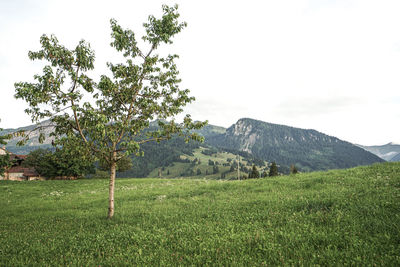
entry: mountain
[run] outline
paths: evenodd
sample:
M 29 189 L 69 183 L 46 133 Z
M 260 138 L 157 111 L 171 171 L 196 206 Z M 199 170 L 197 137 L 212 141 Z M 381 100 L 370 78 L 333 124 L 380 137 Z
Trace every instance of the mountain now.
M 133 157 L 133 169 L 127 172 L 120 173 L 118 177 L 144 177 L 153 174 L 155 170 L 169 167 L 174 165 L 179 166 L 180 170 L 170 169 L 170 174 L 175 173 L 187 175 L 192 173 L 197 167 L 193 166 L 193 162 L 201 153 L 201 161 L 205 163 L 217 156 L 227 159 L 219 161 L 228 169 L 228 156 L 233 159 L 235 155 L 240 154 L 244 163 L 247 167 L 255 164 L 261 167 L 266 166 L 274 160 L 280 167 L 279 172 L 289 173 L 289 165 L 294 164 L 302 171 L 323 170 L 337 168 L 346 168 L 361 165 L 365 165 L 384 161 L 377 156 L 359 147 L 338 139 L 313 130 L 307 130 L 281 125 L 273 124 L 252 119 L 243 118 L 227 129 L 222 127 L 209 124 L 196 132 L 205 137 L 205 145 L 194 142 L 185 143 L 182 138 L 175 137 L 159 144 L 147 143 L 142 146 L 144 157 Z M 44 145 L 38 142 L 37 124 L 16 129 L 7 129 L 0 133 L 5 134 L 21 130 L 29 131 L 32 138 L 25 147 L 16 147 L 17 140 L 11 140 L 6 147 L 9 151 L 18 154 L 26 154 L 40 147 L 51 148 L 51 139 L 46 138 Z M 53 129 L 47 128 L 44 133 L 48 136 Z M 156 123 L 152 122 L 149 127 L 157 127 Z M 206 168 L 202 165 L 201 169 L 205 172 Z M 45 126 L 50 122 L 43 122 Z M 243 166 L 244 173 L 247 170 Z M 225 172 L 225 168 L 219 168 Z M 192 162 L 187 162 L 188 158 Z
M 400 153 L 397 154 L 397 155 L 393 157 L 390 161 L 393 162 L 400 162 Z
M 16 137 L 8 141 L 7 146 L 6 144 L 6 149 L 12 153 L 19 154 L 23 155 L 28 153 L 39 148 L 52 148 L 51 144 L 54 138 L 49 137 L 50 133 L 55 129 L 50 126 L 50 121 L 44 121 L 40 123 L 22 127 L 13 129 L 13 128 L 4 129 L 3 131 L 0 131 L 0 135 L 4 135 L 21 131 L 25 131 L 25 135 L 29 135 L 30 138 L 27 143 L 23 146 L 17 146 L 17 142 L 21 140 L 21 137 Z M 45 141 L 41 144 L 39 141 L 39 132 L 38 127 L 43 126 L 43 131 L 46 137 Z
M 358 145 L 362 148 L 370 152 L 387 161 L 400 161 L 400 144 L 390 143 L 380 146 L 364 146 Z
M 210 137 L 205 141 L 209 144 L 218 147 L 245 151 L 252 154 L 254 157 L 269 161 L 274 161 L 280 164 L 288 166 L 294 164 L 302 171 L 322 170 L 338 168 L 347 168 L 360 165 L 368 165 L 377 162 L 383 162 L 383 160 L 375 155 L 357 146 L 334 137 L 329 136 L 314 130 L 306 130 L 282 125 L 278 125 L 247 118 L 243 118 L 227 129 L 225 133 Z

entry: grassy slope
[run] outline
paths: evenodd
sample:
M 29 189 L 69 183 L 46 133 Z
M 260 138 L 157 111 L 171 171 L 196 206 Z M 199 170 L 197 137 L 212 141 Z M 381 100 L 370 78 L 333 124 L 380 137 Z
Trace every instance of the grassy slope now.
M 107 204 L 107 180 L 96 180 L 26 182 L 0 181 L 0 266 L 37 265 L 179 265 L 289 265 L 294 264 L 315 265 L 376 265 L 393 266 L 400 263 L 400 163 L 386 163 L 367 167 L 359 167 L 354 169 L 312 173 L 266 179 L 239 181 L 220 181 L 185 179 L 123 179 L 117 181 L 116 198 L 116 217 L 111 221 L 105 219 Z
M 174 162 L 172 166 L 165 167 L 164 171 L 160 172 L 163 178 L 173 178 L 180 177 L 182 172 L 183 173 L 188 170 L 193 169 L 194 171 L 194 176 L 185 178 L 194 178 L 198 179 L 204 177 L 208 179 L 220 179 L 222 173 L 227 171 L 225 179 L 237 178 L 237 171 L 229 172 L 231 166 L 223 166 L 223 163 L 228 163 L 228 159 L 236 160 L 238 156 L 231 153 L 225 152 L 219 152 L 212 155 L 205 155 L 200 153 L 207 148 L 200 147 L 200 148 L 193 150 L 193 156 L 183 155 L 180 157 L 183 159 L 188 159 L 192 162 L 195 158 L 200 159 L 200 163 L 193 166 L 189 163 L 178 162 Z M 218 165 L 219 171 L 217 174 L 213 174 L 213 167 L 208 164 L 209 159 L 220 164 Z M 158 177 L 158 172 L 160 168 L 155 168 L 147 177 Z M 264 166 L 257 166 L 258 171 L 262 172 L 266 167 Z M 197 168 L 201 170 L 201 175 L 196 175 Z M 245 164 L 248 162 L 241 157 L 241 162 Z M 241 175 L 248 175 L 247 173 L 241 172 Z M 252 165 L 248 165 L 247 168 L 251 169 Z M 206 177 L 206 170 L 208 171 L 208 175 Z M 168 176 L 167 174 L 168 169 L 170 174 Z M 266 160 L 264 164 L 267 164 Z

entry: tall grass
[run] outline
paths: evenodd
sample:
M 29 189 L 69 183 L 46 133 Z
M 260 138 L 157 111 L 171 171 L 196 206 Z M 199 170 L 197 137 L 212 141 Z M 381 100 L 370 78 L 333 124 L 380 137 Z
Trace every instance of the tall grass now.
M 83 265 L 87 266 L 132 265 L 249 265 L 253 266 L 274 265 L 366 265 L 395 266 L 400 264 L 400 163 L 386 163 L 346 170 L 337 170 L 255 180 L 238 181 L 178 179 L 117 179 L 116 198 L 116 214 L 113 220 L 106 220 L 108 180 L 51 181 L 23 182 L 0 181 L 0 266 L 47 265 Z

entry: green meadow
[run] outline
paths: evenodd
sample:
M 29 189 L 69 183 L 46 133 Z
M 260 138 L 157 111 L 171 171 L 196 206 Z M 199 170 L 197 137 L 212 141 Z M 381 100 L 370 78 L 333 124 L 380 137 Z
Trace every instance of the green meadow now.
M 321 265 L 335 266 L 350 265 L 400 266 L 400 163 L 385 163 L 366 167 L 239 181 L 196 179 L 116 179 L 116 213 L 112 220 L 106 219 L 108 203 L 108 180 L 87 179 L 72 181 L 38 181 L 22 182 L 0 181 L 0 266 L 57 266 L 61 265 L 98 266 L 144 265 L 161 266 L 175 265 L 220 266 Z

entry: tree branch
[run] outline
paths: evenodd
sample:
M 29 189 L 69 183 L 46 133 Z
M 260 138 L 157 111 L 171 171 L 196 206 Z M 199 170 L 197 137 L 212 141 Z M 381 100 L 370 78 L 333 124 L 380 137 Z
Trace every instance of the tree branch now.
M 143 67 L 141 75 L 139 79 L 138 83 L 140 86 L 137 87 L 137 91 L 133 96 L 129 107 L 126 119 L 125 119 L 123 124 L 126 125 L 126 123 L 130 120 L 134 110 L 133 111 L 133 106 L 135 102 L 140 90 L 138 88 L 141 88 L 141 85 L 142 83 L 145 76 L 145 69 L 144 67 L 147 59 L 151 54 L 156 47 L 154 44 L 153 44 L 147 55 L 144 58 Z M 126 131 L 122 130 L 119 137 L 118 136 L 117 143 L 118 143 L 121 141 L 125 132 Z M 140 52 L 141 56 L 143 56 L 142 52 Z

